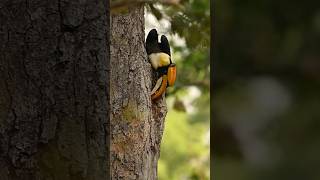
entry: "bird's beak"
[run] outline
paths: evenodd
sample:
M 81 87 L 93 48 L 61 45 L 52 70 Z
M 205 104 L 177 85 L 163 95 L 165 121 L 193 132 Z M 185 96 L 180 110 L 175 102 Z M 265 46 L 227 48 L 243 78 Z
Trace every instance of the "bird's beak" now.
M 163 77 L 160 77 L 157 81 L 154 87 L 151 92 L 151 95 L 153 95 L 160 87 L 162 85 Z
M 168 80 L 168 84 L 169 86 L 173 86 L 176 80 L 176 65 L 174 64 L 170 64 L 168 68 L 168 74 L 167 72 Z
M 161 85 L 156 91 L 151 94 L 151 99 L 154 100 L 155 100 L 161 97 L 162 94 L 166 91 L 167 83 L 167 76 L 165 75 L 163 75 L 161 83 Z

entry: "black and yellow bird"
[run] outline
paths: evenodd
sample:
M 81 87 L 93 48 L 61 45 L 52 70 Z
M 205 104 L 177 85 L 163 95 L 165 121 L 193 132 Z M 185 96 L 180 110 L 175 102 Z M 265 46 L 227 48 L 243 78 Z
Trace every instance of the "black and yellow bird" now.
M 148 34 L 146 41 L 146 50 L 150 61 L 153 68 L 156 70 L 157 74 L 157 79 L 158 79 L 155 86 L 151 92 L 151 99 L 154 100 L 158 99 L 166 90 L 167 86 L 173 86 L 175 82 L 176 78 L 176 67 L 175 63 L 173 63 L 171 58 L 170 47 L 167 37 L 164 35 L 161 36 L 160 43 L 158 41 L 158 34 L 156 30 L 157 29 L 152 29 Z

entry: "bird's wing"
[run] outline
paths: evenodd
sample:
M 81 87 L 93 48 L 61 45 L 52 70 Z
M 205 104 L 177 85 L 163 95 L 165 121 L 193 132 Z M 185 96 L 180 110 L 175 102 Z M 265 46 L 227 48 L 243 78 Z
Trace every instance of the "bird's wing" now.
M 157 29 L 152 29 L 148 34 L 146 40 L 146 50 L 148 55 L 150 55 L 152 53 L 156 53 L 160 52 L 160 50 L 158 42 L 158 34 L 156 30 Z
M 166 36 L 164 35 L 162 35 L 161 38 L 161 43 L 160 41 L 159 45 L 161 52 L 163 52 L 169 55 L 170 57 L 171 55 L 169 42 Z

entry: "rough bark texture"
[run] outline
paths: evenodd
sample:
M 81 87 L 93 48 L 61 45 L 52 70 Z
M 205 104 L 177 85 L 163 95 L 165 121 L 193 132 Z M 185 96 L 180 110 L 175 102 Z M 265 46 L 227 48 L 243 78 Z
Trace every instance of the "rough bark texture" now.
M 157 166 L 159 155 L 161 138 L 163 133 L 164 123 L 164 119 L 167 111 L 164 97 L 155 103 L 151 102 L 150 91 L 151 93 L 152 70 L 151 65 L 148 61 L 144 43 L 144 11 L 143 7 L 136 7 L 129 10 L 128 14 L 122 14 L 112 15 L 111 20 L 111 63 L 110 90 L 111 110 L 110 114 L 111 132 L 111 158 L 111 179 L 118 179 L 129 180 L 133 179 L 144 180 L 153 180 L 157 179 Z
M 0 0 L 0 180 L 106 180 L 108 171 L 107 162 L 108 156 L 106 130 L 108 119 L 108 74 L 107 66 L 108 58 L 107 43 L 109 42 L 107 33 L 109 29 L 108 20 L 107 1 L 92 0 Z

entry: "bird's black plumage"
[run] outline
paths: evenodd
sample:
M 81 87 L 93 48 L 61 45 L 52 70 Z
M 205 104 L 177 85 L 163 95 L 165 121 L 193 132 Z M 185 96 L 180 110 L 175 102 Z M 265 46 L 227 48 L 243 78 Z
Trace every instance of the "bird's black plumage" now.
M 149 57 L 150 58 L 151 58 L 151 62 L 153 62 L 155 61 L 152 61 L 152 58 L 157 58 L 160 56 L 154 56 L 152 57 L 149 55 L 156 54 L 154 55 L 158 54 L 163 53 L 168 55 L 168 65 L 164 66 L 159 66 L 157 70 L 157 74 L 158 72 L 160 76 L 166 74 L 170 62 L 172 64 L 170 55 L 171 55 L 170 51 L 170 47 L 169 42 L 166 36 L 164 35 L 161 36 L 160 43 L 158 41 L 158 34 L 156 29 L 153 29 L 149 31 L 149 32 L 146 39 L 146 50 Z
M 167 54 L 171 57 L 170 48 L 169 42 L 166 36 L 164 35 L 161 36 L 161 40 L 159 44 L 158 39 L 158 34 L 156 30 L 157 29 L 151 29 L 147 36 L 146 43 L 146 50 L 148 55 L 152 54 L 153 53 L 158 53 L 162 52 Z
M 169 55 L 170 57 L 171 55 L 170 51 L 170 47 L 167 37 L 164 35 L 162 35 L 161 38 L 161 43 L 159 43 L 159 45 L 161 52 L 163 52 Z
M 156 30 L 157 29 L 153 29 L 148 33 L 146 41 L 146 50 L 148 55 L 152 54 L 153 53 L 157 53 L 161 52 L 158 42 L 158 34 Z

